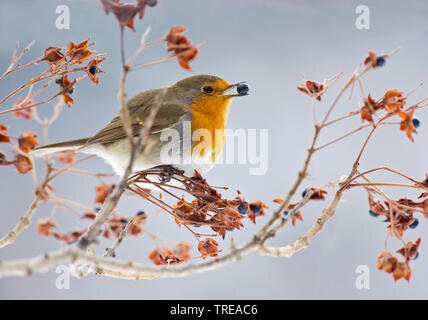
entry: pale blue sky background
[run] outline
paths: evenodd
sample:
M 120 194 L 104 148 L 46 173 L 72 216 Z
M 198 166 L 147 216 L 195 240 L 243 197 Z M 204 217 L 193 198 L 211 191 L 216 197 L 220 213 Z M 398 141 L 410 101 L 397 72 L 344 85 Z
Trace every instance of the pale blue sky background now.
M 173 26 L 187 26 L 189 38 L 195 43 L 206 41 L 193 65 L 194 73 L 181 70 L 175 61 L 142 70 L 129 75 L 128 92 L 130 96 L 141 91 L 167 85 L 195 73 L 215 74 L 232 82 L 248 80 L 252 95 L 233 101 L 228 126 L 233 129 L 242 128 L 269 128 L 269 170 L 265 176 L 248 176 L 248 165 L 220 165 L 208 174 L 208 181 L 215 185 L 231 186 L 230 198 L 238 188 L 251 200 L 262 199 L 274 208 L 271 199 L 283 195 L 294 181 L 312 137 L 311 99 L 296 90 L 303 74 L 307 79 L 321 80 L 343 70 L 348 75 L 370 50 L 385 53 L 400 45 L 404 48 L 382 68 L 364 77 L 365 90 L 378 98 L 388 89 L 411 90 L 426 79 L 427 69 L 428 3 L 424 1 L 340 1 L 218 0 L 214 1 L 192 0 L 159 0 L 158 7 L 148 8 L 144 21 L 136 21 L 137 34 L 126 31 L 127 53 L 138 47 L 140 35 L 149 24 L 152 28 L 151 41 L 160 38 Z M 18 298 L 205 299 L 218 299 L 370 298 L 427 298 L 428 251 L 426 245 L 427 222 L 421 219 L 419 227 L 406 233 L 406 242 L 422 236 L 420 258 L 412 264 L 414 272 L 410 284 L 404 281 L 394 282 L 390 275 L 376 270 L 376 259 L 382 250 L 386 232 L 385 223 L 368 215 L 367 198 L 364 190 L 354 190 L 345 194 L 345 202 L 340 204 L 336 215 L 309 247 L 290 259 L 261 257 L 254 253 L 240 261 L 217 270 L 180 279 L 160 279 L 149 281 L 127 281 L 91 276 L 81 280 L 71 279 L 71 290 L 56 290 L 54 271 L 25 278 L 0 279 L 0 298 Z M 77 103 L 50 128 L 50 140 L 57 141 L 91 135 L 116 115 L 118 108 L 116 96 L 120 73 L 119 60 L 119 31 L 113 17 L 105 15 L 98 1 L 2 1 L 0 5 L 0 70 L 6 69 L 16 40 L 25 45 L 34 38 L 37 42 L 24 60 L 37 57 L 49 46 L 64 46 L 71 40 L 77 42 L 89 37 L 96 41 L 96 52 L 107 52 L 108 58 L 101 67 L 108 73 L 102 76 L 99 87 L 89 87 L 87 78 L 78 84 L 73 95 Z M 422 180 L 427 169 L 428 116 L 421 110 L 417 114 L 422 123 L 413 145 L 397 128 L 384 128 L 375 134 L 361 162 L 361 170 L 386 165 Z M 365 135 L 362 133 L 316 154 L 305 185 L 320 185 L 335 179 L 348 172 Z M 0 168 L 0 234 L 7 233 L 31 202 L 32 184 L 29 176 L 22 176 L 9 168 Z M 0 251 L 0 260 L 39 254 L 58 247 L 58 241 L 38 235 L 33 224 L 13 245 Z M 57 195 L 93 206 L 95 180 L 79 176 L 64 175 L 56 183 Z M 288 227 L 271 243 L 279 245 L 288 243 L 307 230 L 319 214 L 323 203 L 312 203 L 303 209 L 304 221 L 294 228 Z M 148 252 L 156 246 L 148 236 L 127 239 L 118 252 L 120 258 L 147 261 Z M 147 228 L 168 238 L 195 243 L 186 231 L 178 228 L 168 215 L 160 215 L 150 220 Z M 366 4 L 371 10 L 371 29 L 363 31 L 355 29 L 355 6 Z M 55 7 L 66 3 L 71 9 L 71 30 L 55 29 Z M 364 291 L 357 290 L 355 285 L 357 265 L 368 265 L 371 271 L 371 289 Z M 17 135 L 22 131 L 39 130 L 35 124 L 6 115 L 0 122 L 11 126 L 11 132 Z M 0 84 L 0 97 L 4 96 L 28 78 L 28 74 L 16 73 Z M 326 142 L 360 124 L 357 119 L 339 125 L 322 134 L 321 141 Z M 120 203 L 119 210 L 130 216 L 147 204 L 128 196 Z M 71 213 L 57 212 L 57 220 L 65 230 L 83 226 Z M 239 243 L 248 239 L 268 218 L 261 218 L 256 226 L 248 225 L 234 235 Z M 143 53 L 140 61 L 149 61 L 166 55 L 163 46 Z M 323 98 L 319 111 L 327 110 L 344 79 Z M 111 171 L 101 160 L 97 159 L 86 163 L 82 168 L 97 171 Z M 355 100 L 351 103 L 345 99 L 338 105 L 337 116 L 355 108 Z M 427 90 L 423 87 L 410 98 L 410 103 L 427 96 Z M 414 193 L 385 189 L 392 197 L 414 196 Z M 42 205 L 35 218 L 49 214 L 50 206 Z M 51 105 L 39 108 L 41 115 L 50 115 Z M 396 241 L 391 241 L 391 250 L 396 250 L 401 245 Z M 225 249 L 230 245 L 227 237 L 220 245 Z M 45 65 L 34 67 L 34 72 L 43 70 Z M 103 241 L 99 252 L 111 242 Z

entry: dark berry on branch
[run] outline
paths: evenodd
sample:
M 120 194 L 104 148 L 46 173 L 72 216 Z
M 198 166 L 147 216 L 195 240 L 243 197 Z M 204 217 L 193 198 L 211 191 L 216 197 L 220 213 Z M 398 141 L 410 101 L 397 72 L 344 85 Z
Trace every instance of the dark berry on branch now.
M 415 117 L 415 118 L 412 119 L 413 124 L 415 128 L 418 128 L 420 125 L 420 121 L 419 119 Z
M 386 61 L 385 57 L 383 56 L 378 56 L 376 59 L 376 66 L 383 67 L 381 66 L 385 65 Z
M 371 210 L 369 210 L 369 214 L 373 217 L 377 217 L 380 215 L 376 213 Z
M 258 215 L 256 214 L 260 213 L 261 209 L 262 208 L 258 205 L 250 205 L 250 208 L 255 215 Z
M 95 75 L 96 71 L 97 73 L 97 69 L 96 65 L 93 65 L 89 70 L 89 72 L 93 75 Z
M 418 226 L 419 222 L 418 219 L 415 218 L 414 222 L 410 225 L 409 224 L 409 228 L 414 229 Z
M 247 214 L 248 208 L 248 202 L 244 201 L 237 209 L 240 214 L 243 215 Z

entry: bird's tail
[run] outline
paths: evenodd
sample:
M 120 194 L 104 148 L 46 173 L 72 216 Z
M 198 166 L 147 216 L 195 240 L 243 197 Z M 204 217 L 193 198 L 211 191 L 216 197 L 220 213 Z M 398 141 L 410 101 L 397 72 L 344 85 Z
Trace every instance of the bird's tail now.
M 78 139 L 72 140 L 56 143 L 46 145 L 35 148 L 30 151 L 30 154 L 36 157 L 40 157 L 48 154 L 61 151 L 72 150 L 77 150 L 81 147 L 86 144 L 86 143 L 89 138 L 80 138 L 82 139 Z

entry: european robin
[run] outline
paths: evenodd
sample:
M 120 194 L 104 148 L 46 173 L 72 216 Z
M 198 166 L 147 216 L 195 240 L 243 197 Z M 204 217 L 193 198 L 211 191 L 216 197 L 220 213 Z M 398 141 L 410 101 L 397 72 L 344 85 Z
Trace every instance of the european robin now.
M 233 98 L 248 95 L 249 87 L 243 82 L 232 84 L 218 77 L 210 75 L 197 75 L 179 81 L 166 89 L 160 108 L 155 117 L 149 135 L 151 143 L 149 149 L 137 157 L 132 170 L 136 172 L 156 167 L 179 170 L 186 175 L 193 175 L 195 169 L 204 174 L 214 166 L 216 158 L 222 151 L 225 137 L 224 131 L 226 124 L 230 103 Z M 89 154 L 94 154 L 102 158 L 111 165 L 117 174 L 122 174 L 128 165 L 131 147 L 119 116 L 116 116 L 112 121 L 93 136 L 89 137 L 50 144 L 33 149 L 30 153 L 36 156 L 41 156 L 54 152 L 69 150 L 73 150 Z M 145 121 L 156 102 L 158 96 L 165 89 L 156 89 L 146 91 L 136 95 L 126 102 L 135 139 L 140 133 Z M 176 139 L 167 139 L 161 135 L 171 131 L 175 132 Z M 203 139 L 195 140 L 193 135 L 202 129 Z M 204 138 L 207 148 L 201 148 L 197 146 Z M 186 140 L 186 123 L 190 132 L 188 144 Z M 175 153 L 175 157 L 166 157 L 161 154 L 169 153 Z M 231 93 L 232 89 L 236 89 L 236 93 Z

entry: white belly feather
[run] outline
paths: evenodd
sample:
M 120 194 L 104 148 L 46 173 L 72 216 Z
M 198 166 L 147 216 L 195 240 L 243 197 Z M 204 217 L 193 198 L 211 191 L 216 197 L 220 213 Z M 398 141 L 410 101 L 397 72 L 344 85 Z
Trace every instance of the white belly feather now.
M 184 171 L 184 175 L 192 177 L 195 169 L 202 174 L 204 174 L 210 170 L 214 165 L 211 153 L 206 153 L 203 158 L 197 155 L 191 156 L 191 151 L 189 147 L 182 148 L 182 153 L 180 148 L 176 148 L 176 152 L 180 154 L 171 161 L 165 158 L 161 159 L 159 150 L 159 146 L 153 146 L 154 150 L 150 150 L 145 154 L 141 155 L 134 161 L 133 170 L 135 172 L 145 170 L 162 165 L 171 165 L 175 168 Z M 96 144 L 85 147 L 79 150 L 84 153 L 91 154 L 95 154 L 105 160 L 114 170 L 118 175 L 122 175 L 126 169 L 129 162 L 131 150 L 130 143 L 126 140 L 120 140 L 120 141 L 106 145 Z

